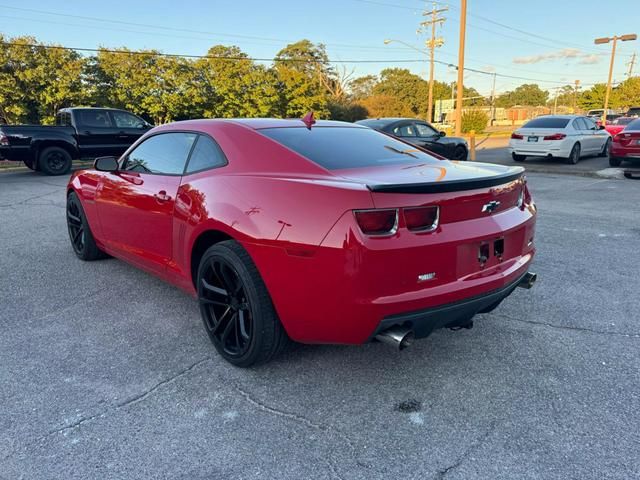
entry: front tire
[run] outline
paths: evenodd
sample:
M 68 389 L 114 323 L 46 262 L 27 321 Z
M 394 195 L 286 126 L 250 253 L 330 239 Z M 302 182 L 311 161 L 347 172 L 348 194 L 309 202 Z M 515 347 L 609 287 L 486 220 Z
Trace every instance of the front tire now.
M 67 223 L 70 241 L 75 254 L 81 259 L 85 261 L 91 261 L 107 257 L 107 255 L 97 246 L 89 226 L 86 216 L 76 192 L 71 192 L 67 198 L 67 205 L 66 209 L 67 215 Z
M 567 163 L 572 164 L 576 164 L 580 161 L 580 156 L 581 148 L 579 143 L 575 143 L 572 149 L 568 158 L 567 159 Z
M 459 145 L 455 147 L 452 160 L 462 161 L 466 161 L 468 156 L 468 154 L 467 150 L 464 146 L 460 145 Z
M 71 155 L 65 150 L 62 147 L 47 147 L 41 152 L 38 158 L 38 165 L 41 171 L 48 175 L 53 175 L 51 176 L 67 174 L 70 171 L 72 163 Z
M 209 338 L 220 355 L 228 362 L 239 367 L 247 367 L 268 362 L 284 349 L 288 342 L 288 337 L 277 315 L 266 287 L 254 263 L 244 248 L 234 240 L 221 242 L 209 248 L 204 254 L 200 262 L 197 277 L 197 292 L 202 319 Z
M 512 157 L 515 162 L 523 162 L 526 158 L 527 157 L 523 155 L 519 155 L 515 153 L 512 153 Z

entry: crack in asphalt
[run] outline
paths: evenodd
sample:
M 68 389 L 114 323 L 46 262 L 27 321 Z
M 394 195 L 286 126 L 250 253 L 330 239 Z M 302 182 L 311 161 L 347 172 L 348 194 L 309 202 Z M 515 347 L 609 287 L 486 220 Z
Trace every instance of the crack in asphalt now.
M 461 466 L 470 455 L 482 446 L 488 437 L 492 434 L 496 427 L 496 422 L 491 422 L 485 433 L 478 438 L 450 465 L 438 471 L 435 477 L 438 480 L 444 479 L 451 472 Z
M 54 194 L 59 194 L 61 190 L 57 190 L 48 192 L 43 194 L 32 196 L 22 200 L 15 202 L 7 204 L 0 204 L 0 208 L 6 208 L 27 204 L 27 202 L 48 196 Z
M 565 330 L 589 333 L 600 335 L 617 336 L 628 338 L 640 338 L 640 334 L 632 333 L 626 333 L 611 331 L 593 329 L 585 327 L 578 327 L 559 325 L 550 323 L 516 318 L 509 315 L 497 313 L 493 313 L 492 316 L 502 317 L 517 322 L 543 326 L 561 330 Z
M 206 356 L 175 374 L 170 377 L 159 382 L 150 388 L 139 394 L 133 396 L 122 402 L 110 406 L 102 411 L 89 416 L 82 417 L 74 422 L 56 429 L 51 430 L 31 441 L 15 449 L 7 455 L 3 457 L 0 461 L 4 462 L 16 454 L 20 451 L 25 450 L 52 436 L 74 429 L 97 418 L 103 417 L 110 412 L 141 402 L 151 395 L 160 388 L 175 381 L 179 378 L 187 374 L 200 365 L 211 360 L 211 356 Z
M 356 448 L 353 442 L 346 434 L 332 426 L 325 424 L 315 422 L 303 416 L 276 408 L 268 405 L 252 397 L 250 393 L 238 386 L 234 385 L 235 390 L 251 405 L 264 412 L 302 424 L 310 428 L 326 433 L 333 433 L 343 440 L 347 444 L 351 450 L 355 451 Z M 345 480 L 338 471 L 336 465 L 330 457 L 326 457 L 326 462 L 331 473 L 339 480 Z

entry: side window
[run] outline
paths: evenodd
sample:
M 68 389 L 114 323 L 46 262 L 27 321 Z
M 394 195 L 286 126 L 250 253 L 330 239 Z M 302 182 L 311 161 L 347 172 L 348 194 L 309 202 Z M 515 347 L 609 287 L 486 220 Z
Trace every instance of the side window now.
M 56 125 L 61 126 L 66 126 L 71 125 L 70 116 L 70 114 L 66 112 L 61 112 L 57 114 L 56 119 Z
M 199 135 L 195 146 L 191 154 L 186 172 L 191 173 L 206 169 L 220 167 L 226 165 L 227 161 L 225 156 L 218 144 L 208 136 L 204 135 Z
M 398 136 L 399 137 L 416 137 L 416 133 L 415 128 L 412 124 L 405 124 L 394 128 L 393 131 L 394 135 Z
M 177 132 L 173 133 L 165 133 L 152 136 L 146 139 L 131 152 L 127 157 L 124 166 L 124 170 L 146 173 L 167 174 L 182 174 L 184 170 L 187 159 L 197 135 L 194 133 L 188 133 Z
M 109 128 L 112 126 L 107 111 L 95 110 L 78 110 L 79 124 L 84 127 L 105 128 Z
M 417 131 L 417 135 L 420 137 L 432 137 L 437 135 L 438 133 L 436 130 L 426 124 L 416 123 L 415 126 Z
M 587 128 L 587 126 L 585 120 L 582 118 L 576 118 L 573 123 L 574 129 L 579 130 L 586 130 Z
M 140 118 L 132 114 L 125 112 L 116 111 L 112 111 L 111 114 L 116 127 L 119 128 L 140 128 L 144 126 L 145 122 Z
M 597 127 L 595 123 L 592 119 L 588 118 L 582 118 L 582 119 L 586 124 L 586 128 L 590 130 L 597 130 Z

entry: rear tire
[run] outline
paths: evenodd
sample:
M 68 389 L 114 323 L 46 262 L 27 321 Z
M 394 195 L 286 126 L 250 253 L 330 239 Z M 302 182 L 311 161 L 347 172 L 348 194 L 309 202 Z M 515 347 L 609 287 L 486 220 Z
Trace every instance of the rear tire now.
M 278 317 L 266 287 L 255 265 L 246 250 L 236 241 L 229 240 L 215 244 L 205 252 L 200 262 L 197 277 L 197 288 L 201 314 L 206 331 L 219 354 L 228 362 L 239 367 L 248 367 L 267 362 L 283 351 L 290 341 Z
M 512 157 L 515 162 L 523 162 L 526 158 L 527 157 L 523 155 L 519 155 L 515 153 L 512 153 Z
M 54 176 L 66 174 L 70 171 L 72 163 L 71 155 L 65 150 L 62 147 L 47 147 L 41 152 L 38 158 L 38 166 L 45 174 Z
M 67 198 L 67 223 L 69 235 L 74 253 L 82 260 L 87 261 L 91 261 L 107 257 L 108 255 L 98 248 L 91 231 L 84 211 L 76 192 L 71 192 Z
M 621 164 L 622 163 L 622 159 L 618 157 L 609 156 L 609 165 L 612 167 L 619 167 Z
M 572 164 L 576 164 L 580 161 L 580 156 L 581 148 L 579 143 L 575 143 L 572 149 L 568 158 L 566 159 L 567 163 Z
M 605 142 L 601 151 L 598 155 L 598 157 L 606 157 L 608 153 L 608 151 L 610 144 L 611 140 L 609 137 Z

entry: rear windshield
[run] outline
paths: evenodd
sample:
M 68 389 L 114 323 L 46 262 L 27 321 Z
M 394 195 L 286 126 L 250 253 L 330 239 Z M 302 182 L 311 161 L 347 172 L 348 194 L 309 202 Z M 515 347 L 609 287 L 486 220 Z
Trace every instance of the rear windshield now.
M 613 120 L 612 124 L 619 125 L 626 125 L 630 123 L 635 120 L 634 118 L 630 117 L 620 117 Z
M 378 129 L 382 129 L 390 123 L 390 122 L 386 120 L 374 119 L 365 119 L 367 120 L 362 120 L 355 122 L 358 124 L 367 126 L 371 128 Z
M 260 129 L 261 133 L 296 152 L 328 170 L 333 170 L 387 165 L 391 164 L 412 163 L 419 161 L 433 161 L 433 157 L 411 146 L 371 129 L 354 127 L 316 127 L 311 129 L 294 127 Z
M 547 117 L 542 117 L 531 120 L 522 127 L 524 128 L 562 128 L 566 127 L 570 120 L 565 118 Z
M 625 130 L 630 130 L 628 131 L 635 130 L 640 130 L 640 119 L 635 119 L 635 120 L 628 124 Z

